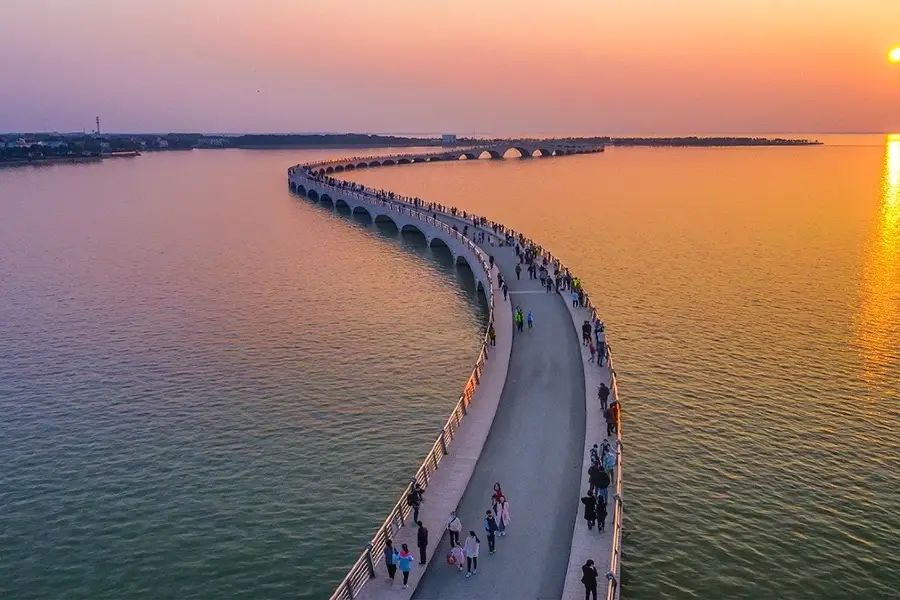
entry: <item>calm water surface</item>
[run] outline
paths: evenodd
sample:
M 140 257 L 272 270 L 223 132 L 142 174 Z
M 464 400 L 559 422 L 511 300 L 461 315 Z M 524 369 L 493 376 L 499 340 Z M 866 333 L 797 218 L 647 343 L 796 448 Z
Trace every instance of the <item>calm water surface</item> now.
M 286 167 L 325 153 L 199 151 L 148 155 L 92 165 L 0 170 L 0 595 L 3 599 L 270 598 L 326 597 L 376 529 L 436 436 L 470 371 L 480 343 L 483 313 L 471 296 L 471 277 L 419 247 L 291 197 L 286 190 Z
M 0 172 L 0 483 L 2 505 L 0 584 L 2 598 L 323 597 L 382 519 L 402 479 L 422 457 L 469 371 L 483 316 L 463 287 L 447 284 L 448 266 L 414 247 L 289 197 L 283 169 L 314 153 L 212 151 L 155 155 L 100 165 Z M 414 165 L 353 174 L 360 181 L 464 207 L 501 220 L 546 244 L 583 277 L 607 320 L 625 398 L 627 491 L 626 598 L 900 598 L 900 499 L 900 350 L 900 139 L 817 136 L 835 145 L 814 148 L 613 149 L 603 154 L 546 160 Z
M 900 137 L 816 136 L 834 145 L 806 148 L 612 149 L 604 154 L 529 161 L 486 161 L 404 166 L 352 174 L 358 181 L 469 209 L 506 223 L 551 248 L 584 279 L 607 322 L 625 400 L 626 486 L 625 596 L 631 600 L 686 598 L 897 599 L 900 595 L 900 336 Z

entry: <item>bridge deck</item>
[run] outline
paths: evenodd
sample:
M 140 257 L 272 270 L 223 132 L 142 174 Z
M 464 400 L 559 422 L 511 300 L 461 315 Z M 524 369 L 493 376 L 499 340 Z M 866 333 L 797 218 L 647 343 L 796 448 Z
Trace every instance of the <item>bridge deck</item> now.
M 414 598 L 423 600 L 455 598 L 561 598 L 564 587 L 580 490 L 585 412 L 585 390 L 579 342 L 563 297 L 541 290 L 539 280 L 515 279 L 516 256 L 511 248 L 487 247 L 509 284 L 511 305 L 534 312 L 535 330 L 514 333 L 511 358 L 505 384 L 490 433 L 459 507 L 465 532 L 473 528 L 482 540 L 478 574 L 469 579 L 442 560 L 450 545 L 445 535 L 416 590 Z M 511 524 L 506 536 L 497 539 L 497 554 L 489 555 L 482 524 L 495 481 L 499 481 L 510 502 Z
M 584 595 L 580 580 L 582 563 L 591 557 L 602 574 L 598 592 L 605 595 L 604 569 L 608 567 L 612 541 L 612 497 L 606 532 L 587 531 L 579 499 L 587 487 L 588 448 L 607 436 L 595 392 L 601 380 L 610 386 L 610 370 L 587 363 L 588 353 L 580 344 L 578 332 L 582 321 L 590 318 L 590 310 L 571 307 L 567 294 L 545 293 L 538 280 L 515 279 L 516 256 L 512 248 L 481 245 L 493 257 L 511 288 L 508 304 L 497 289 L 495 319 L 500 357 L 509 357 L 508 369 L 495 370 L 476 392 L 475 412 L 466 420 L 453 449 L 429 484 L 420 517 L 431 532 L 426 567 L 415 564 L 408 589 L 402 589 L 400 573 L 392 587 L 387 583 L 382 557 L 375 557 L 378 577 L 357 594 L 357 600 L 499 598 L 573 599 Z M 457 506 L 464 526 L 462 537 L 472 528 L 482 540 L 478 574 L 470 578 L 444 563 L 449 546 L 445 530 L 446 516 Z M 512 522 L 505 537 L 497 537 L 497 553 L 490 556 L 482 524 L 495 480 L 500 482 L 510 502 Z M 518 306 L 535 313 L 535 330 L 513 333 L 510 307 Z M 415 528 L 406 527 L 397 535 L 396 544 L 407 542 L 416 558 Z M 438 218 L 450 224 L 471 226 L 460 218 L 438 213 Z

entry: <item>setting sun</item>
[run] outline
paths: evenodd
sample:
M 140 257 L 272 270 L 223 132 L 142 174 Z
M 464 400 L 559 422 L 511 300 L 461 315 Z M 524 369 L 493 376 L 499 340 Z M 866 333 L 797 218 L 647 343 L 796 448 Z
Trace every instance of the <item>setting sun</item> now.
M 888 60 L 892 63 L 900 63 L 900 45 L 890 50 L 888 54 Z

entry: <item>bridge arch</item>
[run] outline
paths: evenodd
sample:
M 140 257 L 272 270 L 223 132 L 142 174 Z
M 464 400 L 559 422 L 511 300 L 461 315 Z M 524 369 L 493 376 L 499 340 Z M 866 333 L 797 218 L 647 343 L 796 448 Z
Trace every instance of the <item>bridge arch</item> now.
M 538 148 L 540 149 L 536 150 L 535 155 L 539 157 L 550 157 L 553 155 L 553 151 L 549 149 L 545 148 Z
M 330 174 L 334 172 L 334 168 L 330 166 L 326 168 L 325 171 L 326 174 Z
M 426 159 L 427 162 L 432 162 L 439 161 L 443 160 L 443 157 L 437 156 L 431 156 Z
M 427 236 L 425 232 L 419 226 L 415 224 L 408 223 L 400 227 L 400 234 L 413 234 L 418 237 L 419 235 L 427 241 Z
M 406 158 L 401 158 L 397 160 L 397 164 L 408 164 L 412 161 L 410 159 Z
M 351 212 L 351 208 L 347 201 L 339 197 L 334 203 L 335 208 L 343 211 L 348 213 Z
M 351 163 L 344 166 L 344 169 L 349 171 L 354 169 L 357 167 L 352 163 Z
M 371 212 L 363 205 L 357 205 L 352 209 L 352 213 L 355 217 L 359 217 L 361 220 L 365 220 L 372 223 L 373 219 Z
M 373 161 L 367 164 L 369 165 L 367 166 L 372 167 L 381 166 L 382 163 L 379 161 Z
M 338 165 L 334 167 L 334 172 L 340 172 L 344 171 L 345 167 L 342 165 Z
M 333 206 L 334 205 L 334 201 L 330 195 L 328 194 L 322 194 L 320 198 L 320 202 L 324 204 L 327 203 L 332 205 Z
M 361 162 L 356 165 L 356 168 L 361 169 L 365 168 L 369 166 L 368 163 L 364 162 Z
M 310 189 L 307 194 L 307 196 L 310 200 L 317 201 L 319 200 L 319 195 L 317 191 L 313 189 Z
M 298 184 L 296 187 L 296 191 L 299 195 L 304 196 L 306 196 L 306 192 L 307 193 L 305 188 L 302 184 Z
M 504 151 L 504 157 L 512 150 L 518 153 L 521 158 L 530 158 L 532 155 L 532 150 L 529 149 L 523 146 L 513 146 Z
M 489 159 L 500 159 L 504 157 L 499 151 L 492 149 L 486 149 L 479 152 L 477 158 L 484 158 L 486 153 Z
M 399 229 L 396 220 L 391 216 L 385 213 L 380 213 L 375 215 L 373 222 L 376 224 L 388 224 L 392 225 L 395 229 Z
M 382 163 L 383 166 L 388 166 L 396 164 L 395 161 L 391 159 L 386 159 L 388 160 L 384 160 Z
M 449 246 L 443 238 L 436 236 L 431 239 L 429 246 L 433 248 L 445 248 L 448 250 L 450 249 Z

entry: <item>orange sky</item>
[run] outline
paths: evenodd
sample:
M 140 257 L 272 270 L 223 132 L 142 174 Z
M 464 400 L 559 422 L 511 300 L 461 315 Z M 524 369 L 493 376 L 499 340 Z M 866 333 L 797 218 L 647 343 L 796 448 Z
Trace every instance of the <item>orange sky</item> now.
M 0 130 L 69 130 L 89 127 L 98 113 L 109 131 L 311 131 L 456 132 L 460 133 L 885 131 L 900 130 L 900 65 L 888 65 L 887 49 L 900 43 L 900 0 L 479 0 L 77 0 L 1 0 L 0 39 L 4 40 L 4 65 L 0 72 Z

